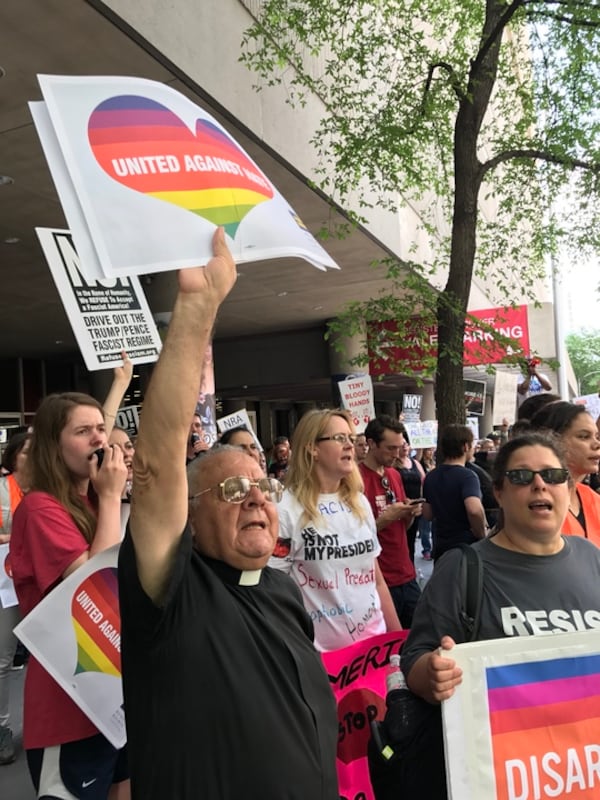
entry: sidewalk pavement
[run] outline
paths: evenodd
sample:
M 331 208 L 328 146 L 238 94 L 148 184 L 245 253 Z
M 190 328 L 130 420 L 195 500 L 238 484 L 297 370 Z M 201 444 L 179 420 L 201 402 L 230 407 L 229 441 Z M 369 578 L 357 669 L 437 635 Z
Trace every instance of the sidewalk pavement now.
M 414 562 L 417 575 L 417 580 L 422 589 L 432 575 L 434 564 L 432 560 L 426 560 L 422 558 L 422 551 L 420 539 L 417 537 L 415 544 L 415 557 Z
M 0 799 L 5 800 L 35 800 L 36 795 L 28 771 L 25 754 L 22 747 L 22 701 L 25 669 L 11 672 L 10 679 L 10 722 L 13 733 L 17 758 L 13 764 L 0 766 Z

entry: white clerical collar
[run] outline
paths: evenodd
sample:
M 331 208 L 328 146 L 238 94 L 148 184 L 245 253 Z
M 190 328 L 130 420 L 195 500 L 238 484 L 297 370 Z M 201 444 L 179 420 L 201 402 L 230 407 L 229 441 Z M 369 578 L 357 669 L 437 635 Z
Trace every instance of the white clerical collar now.
M 238 585 L 243 586 L 254 586 L 259 584 L 261 576 L 262 570 L 258 569 L 259 570 L 249 570 L 241 571 L 239 577 Z

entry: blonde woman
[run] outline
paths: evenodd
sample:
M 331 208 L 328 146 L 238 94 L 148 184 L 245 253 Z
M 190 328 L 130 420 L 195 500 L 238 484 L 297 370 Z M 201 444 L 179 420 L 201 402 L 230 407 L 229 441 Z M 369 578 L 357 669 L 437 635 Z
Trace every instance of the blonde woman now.
M 291 463 L 285 481 L 286 489 L 279 505 L 280 535 L 270 566 L 284 570 L 293 578 L 302 592 L 304 604 L 314 624 L 316 648 L 322 651 L 334 650 L 371 636 L 401 627 L 388 590 L 377 564 L 377 557 L 380 551 L 373 514 L 362 489 L 362 483 L 354 455 L 355 434 L 349 414 L 342 410 L 312 410 L 302 417 L 293 435 Z

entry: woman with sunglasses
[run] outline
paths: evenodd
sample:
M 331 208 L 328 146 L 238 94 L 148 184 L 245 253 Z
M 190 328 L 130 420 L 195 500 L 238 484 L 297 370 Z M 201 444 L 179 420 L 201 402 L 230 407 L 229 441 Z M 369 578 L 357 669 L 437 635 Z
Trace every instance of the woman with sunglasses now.
M 291 463 L 286 477 L 284 494 L 279 507 L 280 530 L 278 542 L 270 566 L 286 571 L 297 583 L 302 593 L 305 606 L 314 623 L 316 648 L 323 651 L 338 649 L 370 636 L 401 627 L 388 589 L 377 564 L 377 557 L 380 551 L 372 509 L 362 491 L 362 483 L 354 455 L 355 436 L 349 414 L 342 410 L 311 410 L 302 417 L 293 435 Z
M 545 406 L 535 414 L 531 421 L 532 428 L 551 431 L 559 437 L 565 453 L 566 464 L 570 474 L 569 491 L 569 510 L 562 529 L 563 534 L 583 536 L 600 546 L 600 496 L 582 481 L 589 475 L 598 475 L 600 459 L 600 433 L 593 419 L 584 406 L 563 401 L 559 401 Z
M 494 490 L 500 506 L 500 518 L 494 535 L 471 546 L 479 551 L 484 567 L 480 624 L 476 636 L 477 640 L 568 632 L 597 627 L 600 604 L 600 550 L 580 537 L 562 536 L 561 531 L 569 506 L 569 474 L 555 439 L 537 431 L 510 440 L 498 451 L 494 466 Z M 411 690 L 433 704 L 448 699 L 461 680 L 461 672 L 442 651 L 466 640 L 462 622 L 459 572 L 462 558 L 461 551 L 450 550 L 438 562 L 415 613 L 413 626 L 402 652 L 402 666 Z
M 561 531 L 569 503 L 568 472 L 557 439 L 539 432 L 531 432 L 512 439 L 498 450 L 493 469 L 494 491 L 500 507 L 497 533 L 472 545 L 481 557 L 483 572 L 479 623 L 474 638 L 479 641 L 517 636 L 547 635 L 598 627 L 600 600 L 600 550 L 581 537 L 563 536 Z M 451 549 L 440 558 L 417 606 L 411 630 L 402 650 L 402 667 L 411 691 L 434 705 L 451 698 L 463 674 L 447 651 L 468 638 L 462 619 L 463 609 L 461 570 L 463 555 L 460 550 Z M 423 796 L 442 800 L 446 797 L 443 760 L 435 737 L 431 736 L 431 746 L 423 776 Z

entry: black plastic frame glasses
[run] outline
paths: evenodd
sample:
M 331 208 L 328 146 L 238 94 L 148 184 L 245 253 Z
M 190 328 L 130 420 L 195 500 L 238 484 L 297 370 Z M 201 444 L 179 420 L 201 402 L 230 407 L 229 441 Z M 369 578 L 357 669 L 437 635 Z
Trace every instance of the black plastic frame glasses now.
M 386 493 L 385 495 L 387 504 L 392 504 L 396 502 L 396 498 L 395 494 L 391 488 L 389 480 L 386 476 L 381 476 L 381 484 Z
M 507 470 L 504 474 L 513 485 L 520 485 L 522 486 L 529 485 L 533 482 L 535 475 L 539 475 L 546 484 L 553 485 L 563 484 L 569 479 L 569 470 L 562 468 L 546 468 L 539 470 L 533 470 L 525 468 L 517 469 Z
M 247 499 L 253 487 L 257 487 L 264 495 L 266 500 L 272 502 L 280 502 L 283 492 L 283 486 L 277 479 L 265 477 L 255 481 L 243 476 L 227 477 L 222 482 L 215 486 L 210 487 L 199 492 L 188 498 L 191 502 L 196 498 L 213 490 L 217 490 L 219 499 L 225 502 L 237 504 L 242 503 Z
M 316 439 L 317 442 L 324 441 L 334 441 L 339 444 L 344 445 L 348 442 L 354 446 L 357 439 L 357 435 L 351 434 L 338 433 L 328 436 L 323 436 Z

